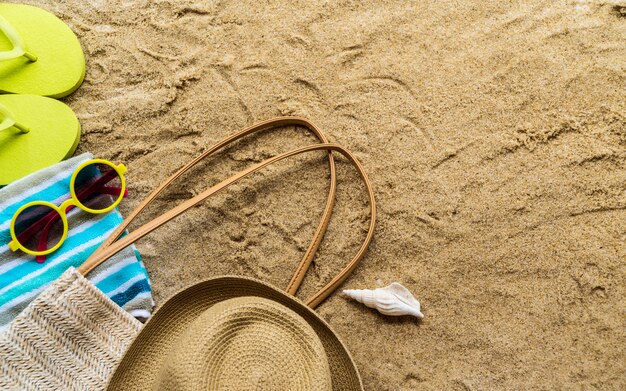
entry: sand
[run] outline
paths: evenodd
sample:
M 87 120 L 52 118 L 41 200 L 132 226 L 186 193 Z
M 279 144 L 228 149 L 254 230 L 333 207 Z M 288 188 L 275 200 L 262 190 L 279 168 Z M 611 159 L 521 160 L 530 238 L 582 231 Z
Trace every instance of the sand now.
M 341 336 L 354 356 L 367 390 L 626 389 L 626 249 L 626 103 L 626 3 L 614 1 L 374 1 L 144 1 L 28 1 L 58 14 L 78 34 L 87 58 L 87 76 L 80 89 L 65 100 L 78 115 L 84 130 L 78 151 L 127 164 L 130 195 L 120 208 L 126 214 L 168 175 L 216 141 L 251 123 L 279 115 L 304 115 L 320 125 L 333 140 L 356 152 L 374 183 L 380 213 L 375 239 L 365 259 L 343 287 L 374 288 L 399 280 L 420 299 L 426 319 L 388 318 L 336 294 L 318 309 Z M 284 287 L 311 237 L 323 208 L 328 179 L 323 153 L 314 154 L 270 168 L 196 208 L 138 243 L 151 277 L 157 304 L 192 282 L 221 274 L 248 274 Z M 216 156 L 167 193 L 139 221 L 145 221 L 256 161 L 314 141 L 301 129 L 285 128 L 246 140 Z M 299 296 L 307 296 L 335 274 L 357 248 L 367 225 L 366 193 L 346 163 L 339 165 L 339 190 L 336 211 L 320 253 Z

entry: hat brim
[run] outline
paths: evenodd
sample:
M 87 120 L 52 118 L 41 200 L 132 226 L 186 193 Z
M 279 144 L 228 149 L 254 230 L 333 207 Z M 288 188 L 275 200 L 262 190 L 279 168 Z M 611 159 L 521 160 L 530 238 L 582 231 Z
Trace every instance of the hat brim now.
M 124 355 L 109 382 L 107 389 L 128 391 L 152 389 L 158 371 L 173 345 L 188 326 L 202 313 L 217 303 L 229 299 L 244 296 L 257 296 L 273 300 L 284 305 L 304 318 L 318 335 L 325 349 L 331 373 L 333 389 L 344 390 L 363 390 L 362 382 L 354 361 L 343 343 L 327 323 L 316 313 L 296 298 L 270 285 L 252 278 L 233 276 L 224 276 L 210 279 L 194 285 L 178 293 L 171 298 L 150 318 Z

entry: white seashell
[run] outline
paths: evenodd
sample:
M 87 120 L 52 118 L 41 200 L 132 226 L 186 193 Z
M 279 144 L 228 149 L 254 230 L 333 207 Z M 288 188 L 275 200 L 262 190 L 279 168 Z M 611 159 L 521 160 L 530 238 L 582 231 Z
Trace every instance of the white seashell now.
M 343 290 L 343 293 L 359 302 L 364 304 L 368 307 L 377 309 L 381 313 L 385 315 L 394 316 L 410 315 L 422 320 L 424 316 L 420 311 L 420 304 L 409 291 L 409 290 L 399 283 L 395 282 L 388 286 L 372 290 L 367 289 L 359 290 Z

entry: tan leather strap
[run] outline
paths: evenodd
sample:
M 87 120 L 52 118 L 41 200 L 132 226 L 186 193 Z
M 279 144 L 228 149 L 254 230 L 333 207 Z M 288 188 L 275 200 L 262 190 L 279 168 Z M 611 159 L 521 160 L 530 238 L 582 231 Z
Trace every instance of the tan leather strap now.
M 78 269 L 82 274 L 86 274 L 95 267 L 108 258 L 165 223 L 207 198 L 241 179 L 273 163 L 295 155 L 311 151 L 323 150 L 336 151 L 342 154 L 355 166 L 364 182 L 367 190 L 370 206 L 370 222 L 366 237 L 356 254 L 348 263 L 327 285 L 306 301 L 307 306 L 314 308 L 326 298 L 341 284 L 354 269 L 363 257 L 372 239 L 375 225 L 376 212 L 375 199 L 371 184 L 360 162 L 347 150 L 336 144 L 318 144 L 297 149 L 281 154 L 250 167 L 195 196 L 123 237 L 98 253 L 93 255 Z
M 301 126 L 307 128 L 323 143 L 330 142 L 322 131 L 306 118 L 291 116 L 278 117 L 255 124 L 219 142 L 183 167 L 171 176 L 156 189 L 136 208 L 130 214 L 122 223 L 93 253 L 92 257 L 102 252 L 120 237 L 123 232 L 138 214 L 143 210 L 169 185 L 203 159 L 230 144 L 250 134 L 284 126 Z M 324 236 L 330 220 L 336 194 L 336 170 L 331 150 L 328 154 L 330 174 L 330 188 L 325 208 L 320 222 L 316 230 L 313 238 L 286 289 L 289 294 L 294 295 L 301 284 L 305 274 L 311 263 Z

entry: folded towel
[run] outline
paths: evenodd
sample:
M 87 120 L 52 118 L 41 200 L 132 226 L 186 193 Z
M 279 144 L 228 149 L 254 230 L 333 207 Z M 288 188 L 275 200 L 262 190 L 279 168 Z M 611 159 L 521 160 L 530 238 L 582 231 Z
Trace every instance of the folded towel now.
M 0 331 L 4 328 L 40 293 L 53 281 L 63 274 L 68 268 L 80 266 L 124 219 L 117 209 L 105 214 L 94 215 L 74 207 L 68 214 L 68 237 L 59 249 L 47 256 L 44 263 L 37 263 L 34 256 L 26 254 L 20 251 L 12 252 L 7 245 L 10 240 L 10 222 L 15 212 L 23 205 L 32 201 L 48 201 L 58 205 L 70 197 L 70 179 L 75 169 L 82 163 L 94 157 L 90 154 L 86 153 L 31 174 L 0 189 Z M 134 246 L 129 246 L 93 270 L 87 277 L 93 284 L 120 306 L 136 317 L 142 319 L 149 317 L 154 306 L 148 276 L 139 254 Z

